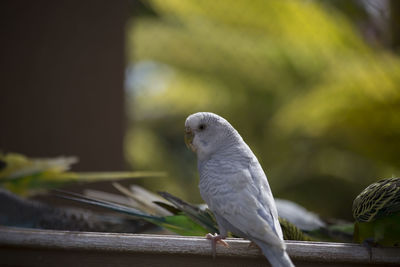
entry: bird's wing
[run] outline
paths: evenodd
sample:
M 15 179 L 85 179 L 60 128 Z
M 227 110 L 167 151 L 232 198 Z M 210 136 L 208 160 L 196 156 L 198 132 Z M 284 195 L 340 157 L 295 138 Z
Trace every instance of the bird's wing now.
M 391 178 L 389 180 L 387 188 L 386 193 L 388 199 L 387 204 L 383 207 L 382 208 L 381 212 L 383 216 L 385 215 L 389 215 L 400 211 L 400 178 Z
M 372 221 L 382 216 L 384 216 L 400 211 L 400 178 L 390 178 L 388 179 L 384 179 L 372 184 L 362 191 L 358 197 L 354 200 L 353 207 L 353 216 L 357 221 L 366 222 Z
M 225 178 L 230 181 L 225 184 L 225 189 L 212 197 L 211 205 L 211 209 L 243 233 L 250 239 L 256 239 L 278 247 L 284 248 L 284 244 L 280 238 L 277 229 L 282 234 L 273 200 L 271 201 L 272 195 L 265 177 L 252 177 L 259 174 L 257 168 L 250 167 L 241 170 L 229 175 L 230 176 Z M 265 178 L 265 182 L 261 181 Z M 214 179 L 218 179 L 216 176 Z M 277 227 L 275 221 L 277 221 Z
M 264 209 L 269 211 L 269 216 L 266 218 L 270 224 L 277 235 L 283 240 L 283 235 L 282 230 L 280 226 L 278 214 L 274 198 L 271 190 L 266 176 L 261 166 L 256 158 L 251 161 L 249 169 L 251 174 L 252 179 L 257 190 L 257 198 L 260 203 L 264 208 Z

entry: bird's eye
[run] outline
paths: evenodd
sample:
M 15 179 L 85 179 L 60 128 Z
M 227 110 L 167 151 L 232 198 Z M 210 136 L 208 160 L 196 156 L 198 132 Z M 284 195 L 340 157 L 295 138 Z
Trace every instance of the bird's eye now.
M 200 131 L 204 130 L 206 127 L 206 125 L 204 124 L 200 124 L 198 128 Z

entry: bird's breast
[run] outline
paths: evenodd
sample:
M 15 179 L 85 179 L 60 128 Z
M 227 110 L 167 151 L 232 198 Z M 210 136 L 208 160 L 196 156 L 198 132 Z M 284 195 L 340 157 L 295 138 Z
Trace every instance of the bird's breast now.
M 207 162 L 200 166 L 199 167 L 199 172 L 200 176 L 199 187 L 200 193 L 203 199 L 211 208 L 220 206 L 222 202 L 228 203 L 233 199 L 237 198 L 248 185 L 249 187 L 249 179 L 248 168 L 243 164 L 245 161 L 238 162 L 221 159 L 215 159 Z

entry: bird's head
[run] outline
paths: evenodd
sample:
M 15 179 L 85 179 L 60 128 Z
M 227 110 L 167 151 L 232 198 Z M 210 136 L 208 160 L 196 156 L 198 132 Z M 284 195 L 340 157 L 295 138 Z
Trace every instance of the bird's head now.
M 191 115 L 186 119 L 185 126 L 185 142 L 189 148 L 191 148 L 196 153 L 199 158 L 205 158 L 217 151 L 232 144 L 232 140 L 237 139 L 239 135 L 235 129 L 230 124 L 227 120 L 213 113 L 207 112 L 200 112 Z

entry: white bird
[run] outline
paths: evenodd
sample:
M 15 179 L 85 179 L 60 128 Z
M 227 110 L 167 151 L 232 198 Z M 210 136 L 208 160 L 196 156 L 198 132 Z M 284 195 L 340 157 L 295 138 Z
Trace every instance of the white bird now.
M 215 114 L 206 112 L 201 112 L 190 115 L 185 121 L 185 140 L 187 145 L 197 154 L 200 179 L 199 184 L 200 194 L 216 217 L 220 233 L 213 235 L 208 233 L 207 238 L 212 240 L 213 253 L 215 253 L 215 243 L 219 242 L 228 245 L 223 239 L 227 237 L 228 232 L 250 240 L 260 248 L 272 266 L 294 266 L 287 253 L 273 196 L 266 176 L 254 154 L 238 133 L 227 120 Z
M 279 217 L 283 218 L 292 223 L 301 230 L 306 231 L 311 231 L 316 230 L 320 228 L 324 228 L 327 226 L 325 222 L 322 221 L 318 215 L 314 213 L 309 211 L 302 206 L 292 201 L 284 199 L 275 198 L 275 202 L 277 209 Z

